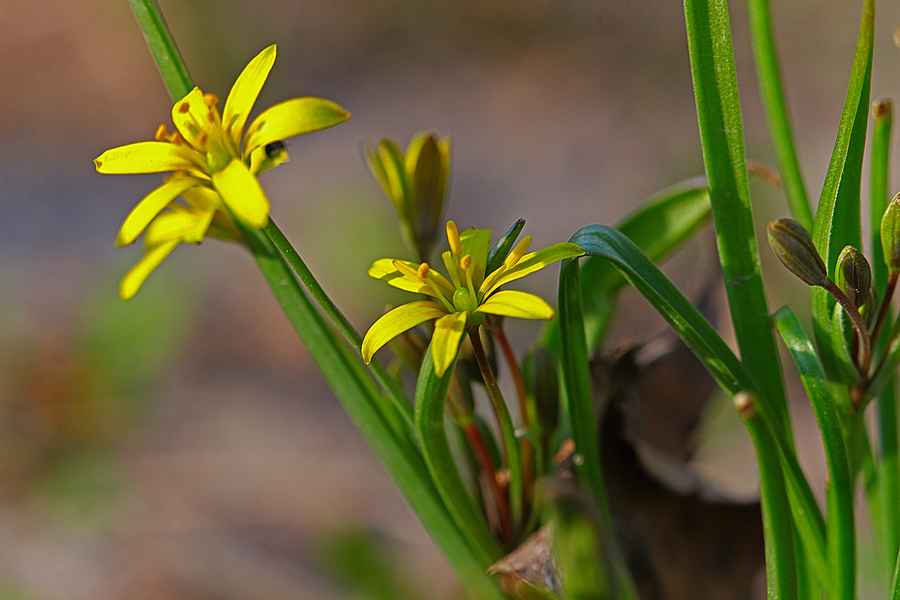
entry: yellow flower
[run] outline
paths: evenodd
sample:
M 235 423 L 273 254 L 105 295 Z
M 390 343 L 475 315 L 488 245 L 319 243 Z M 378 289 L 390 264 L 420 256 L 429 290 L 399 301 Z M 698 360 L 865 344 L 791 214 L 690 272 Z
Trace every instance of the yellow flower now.
M 197 86 L 173 106 L 172 119 L 177 131 L 170 135 L 162 124 L 153 141 L 135 143 L 106 151 L 94 161 L 97 171 L 106 174 L 174 172 L 162 185 L 151 192 L 128 215 L 117 237 L 116 246 L 132 244 L 145 229 L 146 257 L 121 281 L 120 294 L 125 300 L 134 294 L 151 271 L 181 242 L 199 243 L 207 235 L 232 239 L 237 235 L 232 216 L 251 228 L 263 228 L 268 222 L 269 202 L 257 178 L 259 173 L 289 159 L 282 143 L 284 139 L 333 126 L 349 118 L 349 113 L 331 101 L 312 97 L 296 98 L 279 103 L 265 110 L 244 130 L 250 112 L 276 58 L 275 45 L 265 49 L 248 64 L 232 87 L 220 115 L 217 96 L 203 93 Z M 174 201 L 180 196 L 186 205 Z M 218 222 L 222 227 L 209 227 Z
M 491 233 L 489 229 L 469 229 L 460 234 L 454 222 L 449 220 L 446 227 L 450 250 L 443 253 L 443 261 L 449 275 L 449 280 L 425 263 L 419 264 L 393 259 L 381 259 L 372 265 L 368 274 L 400 289 L 433 297 L 438 301 L 415 301 L 395 308 L 376 321 L 365 335 L 361 350 L 367 364 L 376 351 L 397 335 L 428 320 L 436 319 L 431 349 L 435 372 L 441 377 L 455 359 L 466 326 L 477 327 L 487 314 L 534 319 L 551 319 L 554 313 L 549 304 L 537 295 L 519 291 L 498 290 L 502 285 L 525 276 L 559 260 L 585 254 L 580 247 L 571 243 L 558 243 L 539 251 L 526 254 L 531 242 L 530 235 L 523 238 L 510 252 L 502 265 L 491 273 L 486 273 Z

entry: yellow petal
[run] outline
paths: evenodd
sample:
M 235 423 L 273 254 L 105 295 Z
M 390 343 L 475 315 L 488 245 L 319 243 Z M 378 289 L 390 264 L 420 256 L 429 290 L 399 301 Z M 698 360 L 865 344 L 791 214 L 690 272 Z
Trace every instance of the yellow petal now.
M 453 362 L 457 355 L 461 338 L 464 332 L 468 312 L 460 312 L 446 315 L 435 321 L 435 328 L 430 349 L 435 371 L 438 376 L 442 376 Z
M 272 45 L 263 50 L 247 65 L 237 79 L 226 100 L 222 115 L 223 125 L 234 140 L 236 147 L 240 147 L 241 135 L 249 115 L 274 63 L 276 56 L 276 46 Z
M 391 285 L 400 289 L 416 293 L 428 293 L 429 289 L 427 285 L 417 278 L 413 278 L 406 275 L 397 269 L 393 264 L 395 259 L 380 259 L 371 266 L 368 273 L 371 277 L 382 280 Z M 410 267 L 414 271 L 420 266 L 416 264 L 408 261 L 398 261 Z
M 174 125 L 185 140 L 194 148 L 201 149 L 207 145 L 208 131 L 213 125 L 209 120 L 210 108 L 206 103 L 203 92 L 198 87 L 194 87 L 188 94 L 174 105 L 172 111 L 172 117 Z
M 258 229 L 266 226 L 268 222 L 269 208 L 269 202 L 264 191 L 256 178 L 242 161 L 235 159 L 223 170 L 212 175 L 212 180 L 215 187 L 224 202 L 237 218 L 249 226 Z
M 402 305 L 385 314 L 372 325 L 366 334 L 362 343 L 361 352 L 366 363 L 370 362 L 374 353 L 389 341 L 398 335 L 426 321 L 446 314 L 446 310 L 436 303 L 428 301 L 417 301 Z
M 199 223 L 207 223 L 207 227 L 213 211 L 196 211 L 177 204 L 172 204 L 173 210 L 169 210 L 161 214 L 148 226 L 144 239 L 145 246 L 148 250 L 159 245 L 176 240 L 180 242 L 187 241 L 198 243 L 202 238 L 196 240 L 196 231 L 200 227 Z
M 583 255 L 585 251 L 579 246 L 572 243 L 562 242 L 524 256 L 513 266 L 509 268 L 501 267 L 490 276 L 480 288 L 483 295 L 489 295 L 496 289 L 504 284 L 520 278 L 539 270 L 556 261 Z
M 131 174 L 189 170 L 196 169 L 202 158 L 197 152 L 186 146 L 165 142 L 147 141 L 126 145 L 108 150 L 94 160 L 97 171 L 104 174 Z
M 193 178 L 178 178 L 169 181 L 154 190 L 138 203 L 125 220 L 116 239 L 116 246 L 125 246 L 131 244 L 171 201 L 189 188 L 199 185 L 200 181 Z
M 550 320 L 554 314 L 552 307 L 543 299 L 533 294 L 512 290 L 503 290 L 492 295 L 475 310 L 478 312 L 520 318 Z
M 120 296 L 123 300 L 127 300 L 134 296 L 147 277 L 173 249 L 179 245 L 180 240 L 173 240 L 173 241 L 158 245 L 150 249 L 144 256 L 125 276 L 121 281 L 119 290 Z
M 273 142 L 287 139 L 299 135 L 327 128 L 338 124 L 350 118 L 350 114 L 334 102 L 319 98 L 305 97 L 288 100 L 266 109 L 252 122 L 247 131 L 244 143 L 245 156 L 256 148 Z

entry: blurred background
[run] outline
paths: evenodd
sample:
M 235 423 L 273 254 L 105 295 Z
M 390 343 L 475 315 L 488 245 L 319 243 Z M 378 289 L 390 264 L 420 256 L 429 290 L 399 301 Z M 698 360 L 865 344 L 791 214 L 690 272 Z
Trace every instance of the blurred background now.
M 216 241 L 179 248 L 127 304 L 117 299 L 118 280 L 141 255 L 141 248 L 114 249 L 117 228 L 136 202 L 160 182 L 160 176 L 98 176 L 91 160 L 108 148 L 151 138 L 159 123 L 169 124 L 170 103 L 125 0 L 0 0 L 0 599 L 55 599 L 457 598 L 456 580 L 315 370 L 245 251 Z M 266 45 L 278 43 L 278 58 L 256 110 L 293 96 L 314 95 L 334 100 L 354 114 L 337 128 L 289 140 L 291 162 L 262 176 L 277 221 L 354 324 L 363 331 L 396 296 L 365 272 L 376 258 L 404 255 L 393 211 L 361 161 L 360 142 L 389 136 L 404 147 L 414 132 L 433 129 L 454 139 L 453 172 L 447 214 L 459 224 L 505 230 L 521 216 L 537 247 L 564 240 L 584 224 L 616 222 L 655 191 L 702 172 L 681 3 L 596 0 L 447 0 L 439 3 L 404 0 L 159 0 L 197 85 L 224 98 L 242 67 Z M 857 34 L 861 2 L 784 0 L 773 7 L 801 158 L 811 197 L 817 197 L 834 141 Z M 775 167 L 759 106 L 742 2 L 734 2 L 732 17 L 749 157 Z M 880 7 L 872 98 L 897 95 L 898 52 L 891 35 L 900 18 L 895 2 Z M 703 287 L 714 260 L 714 245 L 707 230 L 666 268 L 689 291 Z M 664 330 L 637 297 L 622 310 L 610 347 L 643 340 Z M 806 290 L 772 262 L 763 247 L 773 304 L 805 304 Z M 741 493 L 753 493 L 752 455 L 742 440 L 705 454 L 737 460 Z M 752 185 L 759 224 L 787 213 L 779 193 L 756 181 Z M 524 286 L 553 299 L 556 269 L 547 269 Z M 815 474 L 820 464 L 814 427 L 805 434 L 804 464 Z M 344 571 L 351 558 L 370 572 L 368 588 L 360 588 Z M 536 330 L 526 325 L 515 332 L 523 350 Z M 811 421 L 808 412 L 796 407 L 800 424 Z

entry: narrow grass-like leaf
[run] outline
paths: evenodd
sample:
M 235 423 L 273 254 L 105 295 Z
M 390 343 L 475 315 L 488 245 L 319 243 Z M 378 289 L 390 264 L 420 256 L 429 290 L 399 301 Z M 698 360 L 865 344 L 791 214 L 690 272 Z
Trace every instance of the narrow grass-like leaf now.
M 735 404 L 750 435 L 756 452 L 759 475 L 761 508 L 766 548 L 766 575 L 769 598 L 796 599 L 800 582 L 797 576 L 801 566 L 795 567 L 794 556 L 802 554 L 802 549 L 795 546 L 796 530 L 793 525 L 789 498 L 783 482 L 779 453 L 772 432 L 755 408 L 752 394 L 741 393 L 735 397 Z
M 193 83 L 187 69 L 156 0 L 129 0 L 133 12 L 155 61 L 168 92 L 173 102 L 185 97 L 193 87 Z
M 808 197 L 803 181 L 792 133 L 786 98 L 783 88 L 770 12 L 770 0 L 748 0 L 748 13 L 753 51 L 761 95 L 779 166 L 783 188 L 792 217 L 803 225 L 807 230 L 811 230 L 813 225 L 813 216 Z
M 890 600 L 900 600 L 900 551 L 898 553 L 895 564 L 892 580 L 891 589 L 889 597 Z
M 850 600 L 855 597 L 855 578 L 856 566 L 854 508 L 854 485 L 850 470 L 839 413 L 839 403 L 835 402 L 832 390 L 810 339 L 806 336 L 794 311 L 787 306 L 773 314 L 773 320 L 791 354 L 813 408 L 822 437 L 829 474 L 829 482 L 827 486 L 827 538 L 830 564 L 833 570 L 833 578 L 829 581 L 831 592 L 830 597 Z M 848 406 L 850 401 L 844 401 L 843 406 Z
M 596 225 L 580 229 L 570 240 L 583 248 L 587 255 L 601 256 L 611 261 L 631 285 L 642 294 L 667 321 L 704 364 L 722 388 L 730 395 L 755 390 L 754 383 L 742 364 L 710 324 L 665 276 L 631 241 L 616 230 L 606 226 Z M 804 475 L 778 412 L 771 409 L 762 396 L 757 396 L 755 410 L 767 424 L 769 439 L 773 440 L 781 463 L 781 470 L 769 465 L 760 471 L 762 491 L 770 490 L 775 497 L 765 500 L 772 511 L 781 511 L 767 517 L 773 523 L 783 524 L 792 521 L 786 504 L 778 498 L 788 492 L 791 507 L 799 528 L 805 531 L 805 539 L 810 539 L 810 550 L 818 575 L 826 572 L 825 526 L 813 494 Z M 768 539 L 767 552 L 788 553 L 771 558 L 783 566 L 775 573 L 779 580 L 770 580 L 770 590 L 791 589 L 795 576 L 793 550 L 781 539 Z M 567 268 L 564 264 L 561 280 L 561 297 Z M 565 310 L 561 299 L 561 319 Z
M 350 349 L 344 345 L 305 295 L 282 255 L 263 232 L 244 228 L 242 234 L 262 273 L 292 325 L 299 335 L 346 411 L 384 464 L 405 497 L 455 569 L 466 587 L 479 596 L 499 600 L 504 597 L 485 571 L 486 565 L 483 557 L 469 542 L 450 516 L 431 477 L 420 449 L 394 433 L 393 428 L 378 408 L 379 400 L 373 397 L 374 383 L 361 380 L 361 369 Z
M 731 396 L 741 390 L 755 389 L 753 382 L 743 365 L 716 331 L 691 303 L 658 268 L 640 250 L 633 242 L 616 229 L 601 225 L 583 227 L 569 239 L 583 248 L 587 256 L 602 257 L 612 263 L 625 279 L 654 306 L 704 364 L 722 388 Z
M 900 511 L 895 507 L 900 506 L 900 444 L 898 440 L 897 389 L 895 377 L 891 376 L 885 380 L 884 387 L 877 393 L 876 404 L 878 417 L 877 421 L 880 445 L 880 459 L 877 465 L 877 501 L 871 508 L 876 523 L 883 554 L 890 559 L 900 551 Z M 885 289 L 888 277 L 881 242 L 881 220 L 891 196 L 889 180 L 890 150 L 892 127 L 892 103 L 888 100 L 878 100 L 873 103 L 874 127 L 873 131 L 870 174 L 871 178 L 870 220 L 872 241 L 872 264 L 875 289 L 881 292 Z M 886 343 L 886 335 L 874 341 L 876 350 L 882 349 Z M 889 331 L 892 325 L 889 314 L 881 331 Z
M 628 237 L 654 262 L 660 261 L 681 245 L 710 219 L 711 213 L 705 179 L 698 176 L 660 191 L 648 200 L 646 204 L 617 224 L 616 228 Z M 609 262 L 599 257 L 588 257 L 580 261 L 584 324 L 589 352 L 595 350 L 601 345 L 615 308 L 616 298 L 627 282 Z M 542 336 L 543 345 L 558 356 L 560 320 L 553 320 L 546 326 Z
M 781 420 L 781 431 L 791 439 L 786 400 L 776 345 L 768 317 L 769 312 L 762 283 L 759 252 L 751 211 L 739 98 L 735 71 L 727 6 L 724 0 L 685 0 L 684 4 L 691 66 L 701 141 L 720 258 L 733 325 L 744 366 L 756 381 L 766 382 L 766 388 L 756 390 L 769 409 Z
M 415 400 L 415 421 L 426 463 L 445 505 L 485 568 L 501 557 L 501 551 L 487 524 L 484 515 L 479 512 L 462 479 L 449 445 L 444 425 L 446 397 L 453 374 L 452 366 L 441 376 L 436 375 L 430 349 L 425 354 L 417 382 Z
M 581 305 L 581 281 L 578 268 L 578 259 L 565 259 L 561 264 L 559 291 L 559 306 L 561 367 L 565 392 L 565 410 L 575 446 L 575 465 L 581 484 L 598 509 L 601 528 L 605 531 L 613 531 L 613 527 L 599 453 L 597 422 Z M 600 560 L 608 559 L 615 574 L 616 588 L 624 599 L 636 600 L 636 592 L 630 575 L 616 548 L 606 546 L 608 555 Z
M 847 94 L 832 155 L 814 221 L 813 240 L 824 260 L 830 275 L 834 272 L 836 258 L 845 245 L 861 246 L 860 190 L 869 104 L 874 32 L 875 0 L 865 0 L 860 31 Z M 835 302 L 823 288 L 811 288 L 814 335 L 826 373 L 835 378 L 835 361 L 829 344 L 831 308 Z

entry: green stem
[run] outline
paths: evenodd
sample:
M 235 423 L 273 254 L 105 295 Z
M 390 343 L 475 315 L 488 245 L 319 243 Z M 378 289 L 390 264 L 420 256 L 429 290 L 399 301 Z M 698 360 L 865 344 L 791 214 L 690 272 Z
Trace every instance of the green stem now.
M 487 563 L 450 516 L 432 479 L 421 450 L 409 439 L 396 435 L 384 415 L 387 408 L 365 369 L 346 345 L 342 343 L 303 292 L 302 288 L 280 252 L 262 231 L 242 228 L 242 233 L 248 247 L 289 321 L 302 340 L 349 415 L 386 467 L 408 502 L 422 521 L 425 527 L 456 569 L 463 583 L 478 597 L 502 600 L 503 596 L 485 571 Z
M 873 281 L 877 289 L 884 286 L 886 290 L 872 336 L 877 351 L 883 354 L 888 345 L 887 337 L 879 336 L 880 330 L 891 326 L 889 307 L 898 278 L 898 273 L 889 273 L 884 260 L 880 232 L 880 223 L 890 197 L 889 185 L 891 136 L 892 130 L 892 103 L 888 100 L 878 100 L 873 103 L 874 126 L 872 140 L 870 221 L 871 225 Z M 882 552 L 889 562 L 900 550 L 900 487 L 900 441 L 898 437 L 898 413 L 895 377 L 891 376 L 886 379 L 883 389 L 876 390 L 880 454 L 877 483 L 879 504 L 869 509 L 879 513 L 878 519 Z
M 513 528 L 521 527 L 523 514 L 523 473 L 521 453 L 519 443 L 510 414 L 492 368 L 488 359 L 477 328 L 473 326 L 468 333 L 472 344 L 473 350 L 491 400 L 504 442 L 509 471 L 510 486 L 509 494 Z
M 792 216 L 808 230 L 813 230 L 813 217 L 808 198 L 803 182 L 793 138 L 778 60 L 768 0 L 748 0 L 748 8 L 751 37 L 761 95 L 779 164 L 783 186 Z
M 140 27 L 169 94 L 173 102 L 185 97 L 194 87 L 191 77 L 156 0 L 129 0 L 133 12 Z
M 797 600 L 798 591 L 794 544 L 795 530 L 791 517 L 790 501 L 784 484 L 781 463 L 772 432 L 756 409 L 755 399 L 750 393 L 740 392 L 734 398 L 735 407 L 744 421 L 756 451 L 759 469 L 760 497 L 764 531 L 768 598 L 772 599 Z
M 263 230 L 286 259 L 307 289 L 312 297 L 347 340 L 359 351 L 362 343 L 362 338 L 326 293 L 302 259 L 271 218 L 268 224 Z M 413 426 L 412 417 L 412 409 L 403 392 L 397 382 L 377 360 L 372 360 L 370 367 L 379 383 L 384 387 L 398 412 L 412 431 Z

